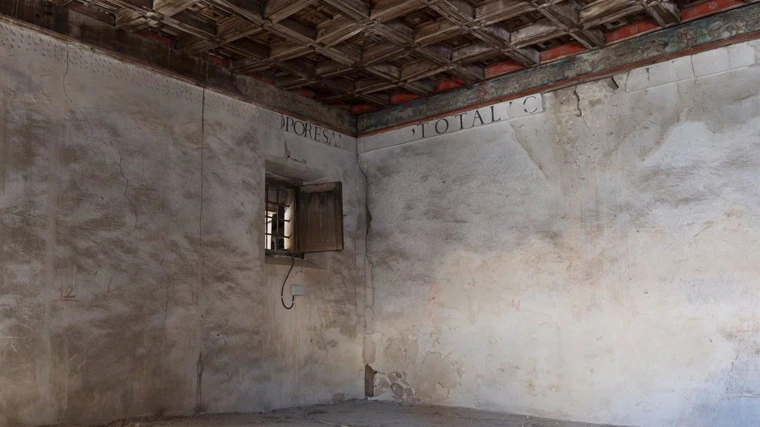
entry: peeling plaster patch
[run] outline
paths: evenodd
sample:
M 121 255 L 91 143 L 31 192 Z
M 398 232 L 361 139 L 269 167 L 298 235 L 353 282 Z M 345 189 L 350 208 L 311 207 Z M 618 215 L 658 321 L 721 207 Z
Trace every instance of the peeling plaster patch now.
M 393 372 L 388 374 L 379 372 L 376 372 L 374 378 L 374 396 L 368 400 L 389 401 L 411 403 L 421 403 L 421 399 L 417 398 L 415 390 L 408 383 L 406 377 L 406 373 L 400 372 Z

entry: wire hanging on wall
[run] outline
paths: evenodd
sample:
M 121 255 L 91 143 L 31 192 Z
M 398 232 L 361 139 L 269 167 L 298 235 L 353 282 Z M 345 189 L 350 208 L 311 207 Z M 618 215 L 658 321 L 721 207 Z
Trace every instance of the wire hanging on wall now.
M 287 306 L 284 299 L 284 291 L 286 283 L 294 267 L 294 258 L 292 254 L 290 255 L 291 261 L 291 265 L 289 270 L 282 284 L 281 289 L 281 302 L 284 308 L 288 310 L 292 309 L 294 306 L 294 296 L 291 295 L 291 302 L 290 306 Z

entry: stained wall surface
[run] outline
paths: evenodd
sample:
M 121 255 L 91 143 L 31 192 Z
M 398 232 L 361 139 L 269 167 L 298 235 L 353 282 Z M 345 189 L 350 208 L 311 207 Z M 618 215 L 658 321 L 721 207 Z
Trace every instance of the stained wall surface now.
M 756 65 L 760 43 L 751 42 L 647 67 L 608 79 L 543 94 L 545 112 L 400 145 L 399 132 L 359 139 L 360 163 L 368 176 L 371 220 L 368 243 L 365 361 L 377 371 L 375 393 L 395 399 L 514 412 L 581 421 L 646 426 L 726 427 L 760 425 L 760 262 L 760 68 Z
M 339 148 L 281 132 L 278 114 L 100 55 L 84 48 L 2 23 L 0 32 L 0 350 L 0 426 L 70 423 L 88 424 L 141 415 L 210 412 L 253 411 L 363 396 L 361 349 L 357 328 L 358 273 L 357 247 L 363 248 L 365 232 L 356 233 L 363 210 L 363 186 L 358 186 L 354 138 L 342 137 Z M 265 169 L 273 164 L 279 172 L 293 172 L 312 181 L 343 181 L 345 251 L 306 256 L 306 264 L 296 266 L 288 284 L 304 284 L 308 295 L 297 298 L 295 309 L 287 312 L 280 305 L 280 286 L 290 266 L 265 263 L 263 198 Z

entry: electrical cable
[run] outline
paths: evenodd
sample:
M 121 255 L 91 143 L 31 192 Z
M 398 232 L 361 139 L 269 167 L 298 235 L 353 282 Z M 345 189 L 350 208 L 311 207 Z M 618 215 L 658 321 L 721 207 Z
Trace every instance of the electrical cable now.
M 294 296 L 291 295 L 291 304 L 292 305 L 288 306 L 285 304 L 284 295 L 284 291 L 286 283 L 294 267 L 294 258 L 292 254 L 290 254 L 291 260 L 291 266 L 282 284 L 281 289 L 281 302 L 284 308 L 288 310 L 292 309 L 294 306 Z

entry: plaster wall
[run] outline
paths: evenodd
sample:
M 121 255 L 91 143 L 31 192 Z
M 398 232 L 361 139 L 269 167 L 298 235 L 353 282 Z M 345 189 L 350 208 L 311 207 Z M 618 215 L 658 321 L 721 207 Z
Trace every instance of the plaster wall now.
M 361 289 L 357 292 L 365 233 L 356 233 L 364 211 L 364 185 L 358 185 L 354 138 L 343 137 L 338 148 L 279 131 L 281 115 L 97 54 L 85 48 L 5 24 L 0 26 L 0 427 L 59 423 L 88 424 L 141 415 L 253 411 L 363 396 L 361 342 L 357 329 Z M 290 266 L 265 263 L 263 247 L 264 168 L 273 165 L 315 181 L 343 181 L 345 251 L 311 255 L 295 269 L 288 283 L 305 285 L 308 295 L 297 298 L 294 310 L 286 311 L 280 305 L 280 286 Z
M 396 132 L 359 139 L 360 162 L 368 178 L 371 225 L 368 238 L 365 361 L 378 371 L 375 393 L 395 399 L 514 412 L 572 420 L 624 425 L 704 427 L 760 425 L 760 262 L 760 72 L 757 41 L 598 81 L 543 94 L 545 112 L 408 143 Z M 732 63 L 737 51 L 743 59 Z

